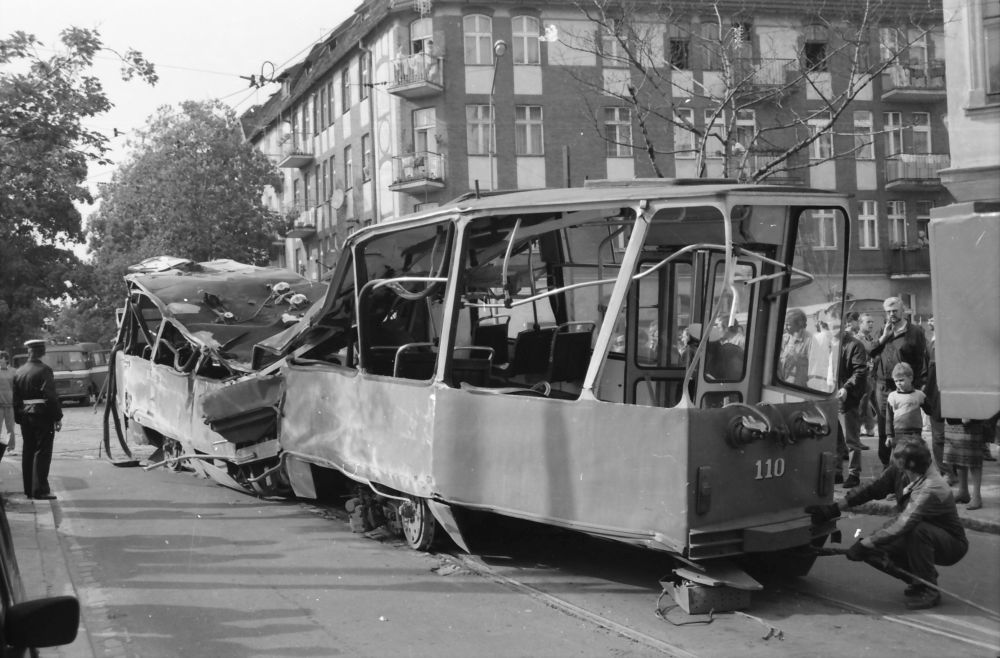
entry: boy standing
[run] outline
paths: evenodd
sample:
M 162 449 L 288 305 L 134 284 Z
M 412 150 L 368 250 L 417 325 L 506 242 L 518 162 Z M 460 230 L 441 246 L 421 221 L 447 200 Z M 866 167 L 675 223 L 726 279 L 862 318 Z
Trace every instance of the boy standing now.
M 922 428 L 923 424 L 921 410 L 926 400 L 926 395 L 921 391 L 913 389 L 913 370 L 906 362 L 900 362 L 893 369 L 892 374 L 895 390 L 889 393 L 886 406 L 886 424 L 887 432 L 886 447 L 890 449 L 904 442 L 915 440 L 922 441 Z

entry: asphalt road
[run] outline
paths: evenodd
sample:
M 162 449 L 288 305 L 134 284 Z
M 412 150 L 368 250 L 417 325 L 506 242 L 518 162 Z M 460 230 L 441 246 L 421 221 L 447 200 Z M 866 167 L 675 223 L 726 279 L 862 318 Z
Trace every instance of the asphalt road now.
M 769 579 L 745 615 L 687 616 L 666 597 L 657 616 L 658 580 L 670 567 L 658 555 L 535 526 L 484 517 L 471 557 L 414 553 L 397 540 L 378 540 L 351 533 L 341 511 L 298 501 L 262 501 L 189 474 L 116 467 L 98 456 L 101 417 L 88 408 L 69 408 L 57 441 L 52 473 L 55 517 L 69 573 L 81 602 L 90 646 L 100 656 L 605 656 L 691 655 L 702 656 L 844 655 L 995 656 L 1000 646 L 1000 623 L 953 598 L 932 611 L 910 612 L 902 604 L 902 584 L 869 568 L 838 557 L 821 558 L 808 578 L 791 582 Z M 1000 576 L 996 569 L 1000 537 L 970 531 L 971 552 L 958 566 L 942 569 L 941 586 L 970 601 L 1000 612 Z M 846 539 L 858 526 L 866 533 L 886 519 L 858 515 L 841 521 Z M 3 489 L 14 492 L 14 466 L 3 460 Z

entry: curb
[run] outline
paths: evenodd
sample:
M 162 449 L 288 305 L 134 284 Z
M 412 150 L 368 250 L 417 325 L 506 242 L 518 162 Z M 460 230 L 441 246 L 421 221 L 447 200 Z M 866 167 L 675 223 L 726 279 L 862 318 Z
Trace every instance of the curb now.
M 872 515 L 889 516 L 893 516 L 899 513 L 894 502 L 884 501 L 870 501 L 854 507 L 849 508 L 852 512 Z M 1000 534 L 1000 523 L 994 520 L 974 518 L 967 516 L 962 516 L 960 512 L 959 517 L 961 523 L 964 528 L 992 534 Z

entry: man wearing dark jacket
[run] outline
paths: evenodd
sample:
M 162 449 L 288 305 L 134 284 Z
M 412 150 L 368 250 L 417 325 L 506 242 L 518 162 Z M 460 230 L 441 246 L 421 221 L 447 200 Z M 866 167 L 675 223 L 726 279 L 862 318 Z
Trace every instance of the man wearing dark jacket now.
M 886 406 L 889 393 L 895 391 L 895 385 L 892 375 L 893 368 L 899 363 L 907 363 L 913 370 L 913 389 L 922 390 L 928 379 L 928 349 L 926 337 L 922 328 L 904 319 L 902 301 L 897 297 L 888 297 L 882 305 L 886 315 L 886 322 L 879 340 L 869 353 L 873 360 L 873 375 L 875 390 L 877 419 L 879 439 L 878 456 L 883 465 L 889 464 L 892 449 L 886 442 Z
M 846 450 L 848 461 L 848 476 L 843 483 L 844 488 L 856 487 L 860 484 L 861 464 L 861 451 L 865 449 L 860 439 L 860 428 L 861 422 L 860 403 L 867 390 L 868 378 L 868 353 L 862 343 L 850 333 L 841 333 L 839 322 L 835 320 L 829 324 L 833 335 L 833 349 L 837 350 L 839 340 L 839 349 L 838 388 L 835 394 L 840 404 L 839 411 L 839 421 L 844 441 L 838 441 L 838 451 L 842 455 Z
M 840 516 L 841 511 L 895 493 L 899 514 L 871 535 L 856 542 L 848 551 L 847 558 L 856 561 L 864 561 L 910 584 L 904 592 L 908 609 L 923 609 L 936 606 L 940 602 L 935 565 L 949 566 L 957 563 L 968 551 L 968 542 L 958 515 L 953 492 L 932 463 L 931 452 L 922 441 L 909 441 L 897 446 L 892 456 L 892 462 L 877 480 L 866 486 L 852 491 L 841 501 L 827 505 L 811 506 L 806 508 L 815 524 L 825 523 Z
M 24 345 L 28 350 L 29 360 L 15 372 L 13 383 L 13 403 L 16 422 L 21 425 L 22 439 L 22 474 L 25 495 L 29 498 L 42 499 L 54 499 L 48 481 L 55 432 L 61 430 L 62 409 L 56 392 L 53 370 L 40 359 L 45 353 L 45 340 L 28 340 Z

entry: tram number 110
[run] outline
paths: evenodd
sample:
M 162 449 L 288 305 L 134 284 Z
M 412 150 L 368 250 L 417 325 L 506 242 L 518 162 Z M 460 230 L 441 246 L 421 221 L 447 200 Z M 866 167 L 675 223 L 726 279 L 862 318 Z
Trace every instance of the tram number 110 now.
M 773 460 L 769 458 L 765 460 L 756 460 L 755 465 L 756 473 L 755 480 L 769 479 L 783 476 L 785 472 L 785 462 L 784 458 L 778 458 Z

